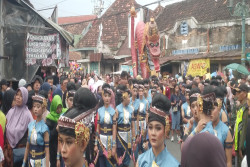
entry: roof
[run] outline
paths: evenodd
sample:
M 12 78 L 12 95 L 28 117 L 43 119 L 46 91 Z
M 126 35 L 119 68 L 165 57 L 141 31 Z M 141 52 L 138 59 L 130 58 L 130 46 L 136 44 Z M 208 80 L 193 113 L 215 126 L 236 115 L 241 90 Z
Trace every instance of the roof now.
M 58 24 L 61 25 L 74 23 L 78 23 L 91 20 L 95 19 L 97 16 L 95 15 L 81 15 L 79 16 L 75 16 L 63 17 L 59 17 L 58 20 Z
M 119 50 L 116 55 L 118 56 L 127 55 L 131 55 L 131 48 L 128 48 L 128 42 L 129 38 L 127 36 L 124 42 L 121 46 Z
M 98 42 L 99 32 L 99 27 L 102 23 L 103 30 L 102 28 L 102 34 L 101 39 L 104 45 L 108 45 L 111 49 L 115 50 L 119 49 L 117 47 L 119 42 L 120 42 L 122 36 L 126 37 L 128 34 L 128 15 L 132 5 L 131 0 L 116 0 L 99 19 L 94 22 L 92 27 L 84 37 L 79 43 L 78 48 L 91 47 L 96 47 Z M 141 7 L 140 6 L 140 5 L 136 3 L 137 2 L 133 0 L 135 8 Z M 150 14 L 152 13 L 150 10 Z
M 219 20 L 227 20 L 232 19 L 238 17 L 233 17 L 231 16 L 227 7 L 229 2 L 225 0 L 185 0 L 187 1 L 183 1 L 169 5 L 167 5 L 160 15 L 158 17 L 156 20 L 158 27 L 160 31 L 168 30 L 173 28 L 177 20 L 193 17 L 199 22 L 197 23 L 204 23 L 211 22 Z M 234 3 L 240 2 L 242 0 L 235 0 Z
M 90 22 L 82 22 L 78 23 L 74 23 L 61 25 L 59 25 L 67 31 L 73 34 L 82 34 L 83 30 L 88 26 Z
M 164 9 L 164 7 L 159 4 L 154 10 L 153 12 L 155 17 L 157 17 Z
M 103 54 L 101 53 L 93 53 L 89 55 L 91 56 L 89 58 L 90 62 L 100 62 L 102 58 Z
M 81 58 L 81 54 L 78 52 L 74 52 L 70 51 L 69 54 L 69 60 L 80 60 Z
M 168 56 L 162 57 L 158 60 L 160 60 L 160 64 L 162 64 L 166 63 L 170 61 L 181 61 L 186 60 L 201 59 L 205 59 L 207 58 L 214 59 L 218 58 L 223 59 L 221 58 L 227 59 L 231 59 L 237 57 L 241 55 L 241 51 L 237 50 L 239 51 L 220 52 L 214 53 L 195 54 L 189 55 L 184 55 Z M 247 48 L 246 53 L 250 52 L 250 49 L 248 49 Z

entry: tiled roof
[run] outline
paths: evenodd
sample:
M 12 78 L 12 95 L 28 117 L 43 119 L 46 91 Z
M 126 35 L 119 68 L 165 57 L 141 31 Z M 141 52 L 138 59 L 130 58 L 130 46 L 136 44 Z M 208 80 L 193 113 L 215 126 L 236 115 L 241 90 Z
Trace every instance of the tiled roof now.
M 75 23 L 79 23 L 81 22 L 95 19 L 97 16 L 95 15 L 80 15 L 82 16 L 77 16 L 63 17 L 59 17 L 58 19 L 58 23 L 59 25 L 66 24 Z
M 126 37 L 128 34 L 127 29 L 128 31 L 128 15 L 132 5 L 131 4 L 131 0 L 116 0 L 102 16 L 101 18 L 94 22 L 92 27 L 84 37 L 79 43 L 78 48 L 89 47 L 96 47 L 97 45 L 99 33 L 99 25 L 102 24 L 102 28 L 103 27 L 101 40 L 103 41 L 103 44 L 108 45 L 111 49 L 116 50 L 118 49 L 117 46 L 122 36 Z M 135 8 L 137 8 L 141 6 L 138 4 L 133 0 Z M 152 10 L 148 13 L 152 14 Z
M 128 48 L 128 39 L 129 39 L 127 36 L 124 42 L 120 48 L 116 55 L 118 56 L 125 55 L 131 55 L 131 50 L 132 49 Z
M 164 9 L 164 7 L 163 7 L 159 4 L 155 9 L 153 12 L 155 17 L 157 17 Z
M 69 60 L 80 60 L 81 58 L 81 54 L 77 52 L 74 52 L 70 51 L 69 54 Z
M 204 23 L 209 22 L 220 20 L 226 20 L 234 18 L 238 18 L 236 17 L 232 17 L 229 12 L 228 8 L 227 8 L 229 0 L 185 0 L 187 1 L 183 1 L 169 5 L 167 5 L 163 11 L 156 20 L 158 27 L 160 31 L 172 29 L 177 20 L 182 19 L 193 17 L 200 23 Z M 242 0 L 235 0 L 234 3 L 240 2 Z
M 82 34 L 83 30 L 87 27 L 90 22 L 81 22 L 79 23 L 74 23 L 61 25 L 61 27 L 65 29 L 67 31 L 73 34 L 78 34 L 76 35 Z

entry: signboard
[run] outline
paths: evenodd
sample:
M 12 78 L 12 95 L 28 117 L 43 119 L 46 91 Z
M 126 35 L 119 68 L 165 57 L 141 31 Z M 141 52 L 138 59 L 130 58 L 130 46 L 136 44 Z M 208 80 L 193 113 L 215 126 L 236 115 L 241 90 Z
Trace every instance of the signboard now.
M 246 56 L 246 60 L 250 60 L 250 53 L 247 53 Z
M 197 48 L 192 48 L 194 49 L 190 49 L 178 50 L 173 50 L 172 53 L 174 55 L 191 54 L 198 54 L 199 53 L 199 49 Z
M 190 75 L 194 77 L 195 76 L 204 76 L 207 72 L 207 68 L 210 68 L 210 59 L 197 59 L 195 60 L 191 60 L 188 67 L 187 75 Z
M 28 33 L 27 36 L 25 52 L 26 50 L 26 61 L 27 65 L 32 65 L 36 64 L 44 66 L 48 66 L 55 65 L 54 62 L 55 59 L 60 59 L 61 57 L 61 52 L 60 45 L 59 34 L 39 35 Z

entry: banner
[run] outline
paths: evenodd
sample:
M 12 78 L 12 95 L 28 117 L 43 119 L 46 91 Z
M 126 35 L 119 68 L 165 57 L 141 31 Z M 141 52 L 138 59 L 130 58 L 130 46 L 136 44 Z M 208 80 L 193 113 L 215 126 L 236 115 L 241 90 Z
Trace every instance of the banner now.
M 210 59 L 197 59 L 195 60 L 191 60 L 188 67 L 187 76 L 190 75 L 194 77 L 195 76 L 204 76 L 207 72 L 207 68 L 211 69 L 210 68 Z
M 26 53 L 26 61 L 27 65 L 33 65 L 35 64 L 45 66 L 58 65 L 53 61 L 56 59 L 60 59 L 61 57 L 61 52 L 60 43 L 59 34 L 39 35 L 29 33 L 27 34 L 26 49 L 25 47 Z

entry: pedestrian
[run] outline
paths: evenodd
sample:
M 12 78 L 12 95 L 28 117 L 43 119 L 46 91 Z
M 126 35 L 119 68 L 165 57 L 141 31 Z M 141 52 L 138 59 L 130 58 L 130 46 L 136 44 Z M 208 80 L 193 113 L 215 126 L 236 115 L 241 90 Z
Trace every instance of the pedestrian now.
M 152 106 L 149 110 L 148 123 L 148 130 L 149 140 L 152 146 L 149 150 L 139 156 L 136 166 L 141 167 L 155 166 L 166 167 L 177 167 L 179 166 L 179 162 L 169 153 L 165 144 L 166 132 L 166 121 L 167 113 L 169 113 L 169 110 L 171 106 L 170 102 L 165 95 L 160 94 L 156 94 L 152 102 Z
M 174 87 L 174 91 L 172 95 L 171 96 L 171 100 L 170 98 L 172 109 L 172 132 L 171 136 L 172 134 L 171 140 L 173 143 L 174 139 L 174 131 L 176 132 L 177 136 L 177 141 L 181 140 L 180 139 L 180 126 L 181 110 L 182 101 L 181 99 L 179 87 L 180 86 L 176 85 Z
M 38 94 L 41 86 L 43 83 L 43 81 L 41 77 L 37 75 L 32 79 L 31 83 L 32 87 L 32 88 L 35 92 L 35 94 Z
M 26 149 L 23 161 L 22 167 L 25 167 L 27 163 L 29 165 L 27 166 L 36 167 L 44 167 L 49 166 L 49 159 L 50 161 L 49 154 L 49 130 L 43 119 L 43 114 L 47 109 L 46 110 L 47 104 L 47 99 L 40 94 L 32 97 L 33 101 L 33 105 L 32 110 L 36 117 L 36 120 L 29 123 L 28 128 L 28 137 L 26 147 Z
M 15 106 L 9 110 L 8 114 L 6 115 L 7 121 L 6 128 L 6 132 L 5 147 L 4 149 L 6 157 L 5 164 L 7 166 L 13 167 L 14 166 L 21 166 L 24 155 L 27 138 L 27 133 L 28 125 L 33 119 L 31 114 L 27 106 L 26 105 L 28 98 L 28 92 L 26 88 L 22 87 L 17 90 L 17 92 L 15 95 Z

